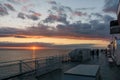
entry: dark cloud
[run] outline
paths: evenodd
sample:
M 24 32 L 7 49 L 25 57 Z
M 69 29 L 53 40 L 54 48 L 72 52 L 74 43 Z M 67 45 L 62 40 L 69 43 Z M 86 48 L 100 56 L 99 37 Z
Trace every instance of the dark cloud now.
M 22 33 L 22 35 L 33 36 L 43 36 L 47 37 L 50 36 L 48 37 L 56 35 L 54 30 L 56 29 L 52 28 L 50 30 L 50 26 L 47 26 L 42 24 L 38 24 L 38 26 L 34 26 L 26 28 Z
M 103 10 L 105 12 L 111 12 L 116 13 L 117 12 L 119 0 L 105 0 L 105 4 Z
M 66 36 L 71 37 L 69 36 L 73 37 L 77 37 L 75 38 L 79 37 L 78 38 L 84 35 L 85 35 L 88 30 L 83 28 L 85 27 L 84 24 L 80 23 L 81 24 L 75 23 L 74 24 L 64 25 L 65 26 L 61 25 L 58 25 L 57 28 L 57 32 L 58 36 L 64 36 L 68 37 Z M 87 26 L 88 26 L 88 25 L 87 24 Z
M 52 12 L 59 14 L 61 14 L 65 13 L 65 7 L 63 6 L 52 6 L 51 9 Z
M 51 9 L 54 10 L 58 10 L 58 7 L 56 6 L 52 6 Z
M 21 3 L 17 0 L 6 0 L 11 3 L 17 4 Z
M 26 3 L 30 0 L 7 0 L 8 2 L 16 4 Z
M 63 22 L 61 23 L 68 24 L 69 23 L 68 19 L 71 19 L 72 21 L 73 17 L 78 17 L 79 15 L 79 17 L 83 16 L 87 16 L 87 13 L 85 12 L 79 11 L 81 10 L 72 9 L 72 8 L 68 6 L 62 5 L 56 2 L 55 4 L 57 5 L 52 5 L 51 8 L 47 11 L 49 12 L 49 16 L 44 20 L 42 21 L 52 23 L 56 21 L 59 22 Z M 63 16 L 64 14 L 64 18 Z M 51 17 L 51 15 L 52 15 L 52 16 Z
M 98 13 L 92 13 L 92 15 L 97 16 L 101 18 L 101 22 L 99 19 L 90 20 L 90 22 L 86 23 L 82 23 L 81 21 L 77 21 L 73 23 L 69 23 L 66 19 L 67 16 L 64 14 L 60 14 L 60 16 L 54 15 L 50 15 L 43 21 L 48 22 L 56 22 L 54 21 L 65 23 L 63 24 L 59 24 L 55 27 L 52 27 L 44 24 L 40 24 L 40 23 L 36 26 L 28 27 L 25 29 L 23 29 L 19 30 L 21 29 L 9 28 L 0 28 L 0 33 L 2 37 L 7 36 L 7 35 L 10 36 L 10 35 L 14 37 L 21 38 L 25 38 L 29 37 L 38 36 L 40 38 L 42 37 L 40 36 L 47 37 L 53 37 L 66 38 L 70 38 L 79 39 L 83 37 L 85 38 L 104 39 L 108 39 L 110 37 L 109 30 L 109 22 L 112 20 L 114 20 L 114 18 L 108 15 L 101 15 Z
M 94 34 L 94 32 L 99 36 L 104 36 L 105 37 L 106 36 L 106 37 L 110 37 L 110 21 L 114 20 L 115 18 L 109 15 L 101 15 L 102 14 L 96 13 L 91 15 L 97 16 L 97 17 L 101 18 L 101 21 L 99 19 L 93 20 L 90 21 L 90 23 L 93 28 L 94 31 L 91 32 L 92 34 Z M 102 22 L 101 22 L 102 21 Z
M 6 27 L 2 27 L 4 28 L 0 28 L 0 34 L 16 34 L 18 31 L 18 29 Z
M 83 48 L 92 48 L 96 45 L 92 44 L 69 44 L 67 45 L 55 45 L 53 48 L 66 49 L 70 49 Z
M 106 38 L 110 37 L 109 30 L 109 22 L 112 20 L 114 20 L 114 18 L 108 15 L 104 15 L 103 17 L 102 16 L 97 14 L 98 16 L 102 17 L 102 18 L 101 18 L 103 22 L 99 22 L 101 21 L 96 19 L 97 20 L 91 20 L 90 23 L 82 23 L 79 21 L 75 23 L 67 25 L 63 25 L 65 26 L 61 25 L 57 26 L 58 32 L 62 32 L 62 34 L 64 33 L 64 35 L 69 36 L 67 35 L 71 36 L 69 35 L 78 37 L 82 36 L 91 37 L 95 38 L 93 37 L 105 37 L 103 38 L 107 37 Z M 63 30 L 66 32 L 63 32 L 61 31 Z
M 65 24 L 69 22 L 65 19 L 69 18 L 70 16 L 71 15 L 73 14 L 73 11 L 71 7 L 66 6 L 56 3 L 56 5 L 52 5 L 50 9 L 48 10 L 49 14 L 47 22 L 49 19 L 50 15 L 54 15 L 59 17 L 59 21 L 58 19 L 56 20 L 61 22 L 62 20 L 64 24 L 65 22 Z M 53 18 L 51 21 L 52 22 L 54 22 Z M 69 12 L 70 14 L 68 14 Z M 64 18 L 65 20 L 63 20 Z M 63 16 L 64 16 L 64 17 L 63 18 Z M 67 17 L 66 18 L 66 16 L 67 16 Z M 45 19 L 45 21 L 46 21 L 46 20 Z M 69 17 L 68 17 L 68 16 L 69 16 Z
M 40 24 L 37 26 L 29 27 L 23 30 L 16 29 L 12 28 L 1 28 L 0 31 L 1 37 L 8 37 L 10 36 L 20 38 L 24 38 L 36 36 L 41 37 L 41 36 L 46 37 L 53 37 L 66 38 L 70 38 L 81 39 L 82 37 L 87 38 L 95 38 L 93 39 L 105 38 L 105 39 L 109 37 L 109 26 L 107 24 L 101 23 L 97 21 L 93 20 L 95 21 L 91 21 L 90 23 L 76 23 L 65 25 L 57 25 L 56 28 L 50 27 L 51 26 L 46 26 L 42 24 Z
M 29 10 L 29 12 L 36 16 L 41 16 L 41 14 L 32 10 Z
M 108 15 L 105 15 L 97 13 L 91 13 L 91 15 L 97 17 L 97 18 L 96 19 L 92 20 L 92 18 L 88 23 L 84 23 L 80 21 L 79 21 L 72 23 L 70 23 L 68 17 L 70 16 L 72 16 L 68 14 L 71 13 L 74 18 L 74 16 L 76 17 L 87 16 L 88 14 L 84 12 L 80 11 L 81 10 L 89 10 L 86 8 L 81 8 L 73 10 L 71 7 L 65 6 L 59 4 L 54 1 L 50 2 L 52 5 L 48 13 L 47 19 L 43 20 L 46 23 L 50 23 L 59 22 L 64 24 L 58 24 L 58 25 L 54 27 L 48 26 L 50 25 L 46 26 L 45 24 L 39 24 L 36 26 L 27 27 L 26 29 L 21 29 L 11 28 L 5 27 L 7 28 L 0 28 L 0 37 L 10 37 L 10 36 L 18 38 L 26 38 L 30 37 L 37 36 L 40 38 L 41 36 L 46 37 L 53 37 L 66 38 L 70 38 L 79 39 L 83 37 L 86 38 L 92 38 L 96 39 L 100 38 L 104 39 L 109 38 L 109 22 L 112 20 L 114 20 L 114 18 Z M 28 14 L 26 13 L 19 12 L 17 16 L 18 18 L 25 19 L 35 20 L 39 20 L 41 14 L 33 10 L 29 10 Z M 6 15 L 8 14 L 7 9 L 8 7 L 10 10 L 14 10 L 14 8 L 11 4 L 11 6 L 5 5 L 0 4 L 0 15 Z M 112 9 L 110 4 L 114 4 L 113 3 L 107 4 L 110 0 L 106 0 L 106 5 L 104 7 L 104 11 L 113 12 L 114 9 L 113 8 Z M 99 22 L 101 21 L 97 19 L 98 18 L 100 18 L 102 22 Z M 93 8 L 89 8 L 90 10 L 95 9 Z M 15 1 L 13 0 L 8 0 L 11 1 Z M 112 7 L 114 7 L 113 5 Z M 7 7 L 4 7 L 5 6 Z
M 0 14 L 1 16 L 8 15 L 8 12 L 6 8 L 1 4 L 0 5 Z
M 53 15 L 52 14 L 48 16 L 44 21 L 46 23 L 52 23 L 57 22 L 61 22 L 65 24 L 66 24 L 70 23 L 67 21 L 67 15 L 65 14 Z
M 47 26 L 40 24 L 39 25 L 35 27 L 31 27 L 27 28 L 25 32 L 22 33 L 25 35 L 33 35 L 31 36 L 35 35 L 40 36 L 55 37 L 71 38 L 75 38 L 78 39 L 82 37 L 95 38 L 106 38 L 104 37 L 108 38 L 109 36 L 108 37 L 109 33 L 107 29 L 110 27 L 106 24 L 95 21 L 97 22 L 94 21 L 91 21 L 90 25 L 89 23 L 76 23 L 65 25 L 57 25 L 56 28 L 49 29 L 50 27 L 51 26 Z
M 72 17 L 77 16 L 86 16 L 87 14 L 88 13 L 84 13 L 80 11 L 74 10 L 71 8 L 67 6 L 61 5 L 55 4 L 57 5 L 52 5 L 50 10 L 48 10 L 49 14 L 47 18 L 44 20 L 42 20 L 46 23 L 49 23 L 60 22 L 65 24 L 69 24 L 69 21 L 66 19 L 69 19 L 67 18 L 72 19 Z
M 99 23 L 99 20 L 92 20 L 89 22 L 93 25 L 95 25 Z
M 56 6 L 52 6 L 50 11 L 49 9 L 50 14 L 58 13 L 56 14 L 59 16 L 62 14 L 69 15 L 67 13 L 69 12 L 70 13 L 74 16 L 86 16 L 87 14 L 88 13 L 84 13 L 82 12 L 77 10 L 73 10 L 73 9 L 67 6 L 59 5 L 61 6 L 55 5 Z M 55 11 L 55 12 L 54 13 L 54 11 Z
M 98 22 L 102 21 L 106 24 L 109 24 L 111 20 L 114 20 L 115 18 L 109 15 L 105 15 L 98 13 L 91 13 L 89 16 L 90 18 L 95 17 L 97 17 L 95 18 L 100 20 L 94 20 Z M 95 21 L 93 20 L 89 22 Z M 96 24 L 96 23 L 95 22 L 95 24 Z
M 12 37 L 13 34 L 0 34 L 0 37 Z
M 8 3 L 3 4 L 10 10 L 13 11 L 15 11 L 14 7 L 10 4 Z
M 52 47 L 53 44 L 49 43 L 35 43 L 37 42 L 33 43 L 16 43 L 4 42 L 0 42 L 0 47 L 26 47 L 33 46 L 44 47 L 48 48 L 46 47 Z
M 21 35 L 15 35 L 12 37 L 21 38 L 27 38 L 27 36 Z
M 48 1 L 49 4 L 56 5 L 57 3 L 58 2 L 52 1 Z
M 50 4 L 52 4 L 52 8 L 50 9 L 55 10 L 59 12 L 60 11 L 65 11 L 66 10 L 72 12 L 74 10 L 70 9 L 72 8 L 64 5 L 62 5 L 54 1 L 49 1 Z
M 78 8 L 75 10 L 94 10 L 95 8 L 96 7 L 93 7 L 89 8 Z
M 64 6 L 64 9 L 69 11 L 72 12 L 73 12 L 72 8 L 68 7 L 69 6 Z
M 72 14 L 73 10 L 71 7 L 70 7 L 62 5 L 58 6 L 57 7 L 56 5 L 56 10 L 60 12 L 60 11 L 63 12 L 61 11 L 66 12 L 71 12 Z M 55 7 L 55 6 L 51 6 L 54 7 Z M 54 9 L 54 8 L 53 7 L 53 9 Z
M 107 23 L 101 23 L 97 20 L 94 20 L 90 21 L 92 28 L 91 34 L 90 32 L 89 34 L 95 35 L 101 37 L 110 37 L 109 30 L 109 24 Z
M 28 18 L 26 19 L 37 20 L 39 19 L 39 15 L 36 13 L 32 14 L 28 14 L 30 15 L 20 12 L 19 12 L 17 16 L 19 18 L 24 19 Z
M 2 27 L 1 29 L 0 27 L 0 37 L 13 37 L 18 34 L 22 32 L 22 30 L 21 29 L 13 28 L 6 27 Z
M 63 5 L 60 4 L 54 1 L 49 1 L 50 4 L 52 4 L 50 11 L 50 13 L 55 14 L 53 13 L 57 13 L 57 15 L 62 14 L 68 15 L 66 14 L 69 12 L 72 14 L 73 11 L 71 7 Z
M 39 17 L 35 15 L 26 15 L 26 16 L 28 19 L 37 20 L 39 19 Z
M 58 11 L 60 12 L 64 12 L 65 10 L 65 6 L 60 6 Z
M 26 15 L 23 13 L 19 12 L 17 17 L 22 19 L 26 19 L 25 18 Z
M 52 23 L 58 20 L 59 16 L 55 15 L 50 15 L 43 21 L 46 23 L 50 23 L 48 22 Z
M 73 15 L 82 16 L 86 16 L 87 14 L 88 13 L 84 13 L 79 11 L 75 11 L 74 13 L 73 11 Z

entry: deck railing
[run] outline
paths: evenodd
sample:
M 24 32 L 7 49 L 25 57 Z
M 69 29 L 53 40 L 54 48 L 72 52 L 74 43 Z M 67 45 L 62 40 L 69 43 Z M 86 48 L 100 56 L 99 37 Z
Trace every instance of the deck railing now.
M 44 74 L 48 72 L 56 69 L 61 68 L 61 63 L 65 61 L 68 61 L 69 59 L 68 55 L 63 55 L 61 56 L 56 56 L 44 57 L 32 59 L 16 60 L 14 61 L 0 62 L 0 79 L 7 79 L 11 78 L 16 77 L 23 74 L 32 72 L 36 74 L 34 75 L 39 75 Z

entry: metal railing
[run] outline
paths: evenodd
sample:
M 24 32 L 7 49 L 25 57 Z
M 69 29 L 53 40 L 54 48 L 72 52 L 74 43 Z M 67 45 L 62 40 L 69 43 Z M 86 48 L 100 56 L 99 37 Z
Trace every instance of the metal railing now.
M 11 78 L 19 76 L 19 75 L 32 72 L 36 74 L 34 75 L 39 75 L 44 74 L 51 71 L 56 69 L 61 68 L 61 63 L 65 61 L 68 61 L 69 59 L 68 55 L 64 55 L 60 56 L 56 56 L 44 57 L 32 59 L 16 60 L 14 61 L 0 62 L 0 79 Z

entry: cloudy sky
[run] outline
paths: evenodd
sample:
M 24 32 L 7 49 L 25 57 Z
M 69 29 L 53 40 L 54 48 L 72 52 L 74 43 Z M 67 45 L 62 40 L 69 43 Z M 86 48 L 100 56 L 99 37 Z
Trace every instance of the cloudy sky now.
M 112 20 L 116 19 L 116 13 L 118 5 L 118 0 L 0 0 L 0 48 L 16 48 L 27 47 L 37 45 L 35 46 L 50 48 L 50 47 L 55 48 L 55 47 L 59 48 L 64 47 L 82 47 L 80 46 L 89 47 L 105 47 L 108 43 L 109 45 L 110 37 L 111 37 L 109 33 L 109 22 Z

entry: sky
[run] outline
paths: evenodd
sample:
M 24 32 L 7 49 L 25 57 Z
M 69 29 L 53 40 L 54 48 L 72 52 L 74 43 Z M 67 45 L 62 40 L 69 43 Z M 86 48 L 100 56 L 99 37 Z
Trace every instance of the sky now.
M 116 14 L 119 0 L 0 0 L 0 48 L 28 48 L 31 46 L 37 46 L 40 48 L 72 48 L 87 47 L 91 48 L 92 47 L 105 47 L 109 44 L 111 37 L 109 30 L 109 23 L 111 20 L 115 20 L 117 15 Z

